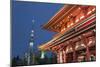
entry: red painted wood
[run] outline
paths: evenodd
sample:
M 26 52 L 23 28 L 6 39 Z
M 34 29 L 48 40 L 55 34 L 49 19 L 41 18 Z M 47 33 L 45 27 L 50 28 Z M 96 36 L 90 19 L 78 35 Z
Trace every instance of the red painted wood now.
M 90 20 L 85 23 L 77 28 L 78 29 L 84 28 L 85 27 L 92 23 L 97 19 L 95 18 L 94 18 Z

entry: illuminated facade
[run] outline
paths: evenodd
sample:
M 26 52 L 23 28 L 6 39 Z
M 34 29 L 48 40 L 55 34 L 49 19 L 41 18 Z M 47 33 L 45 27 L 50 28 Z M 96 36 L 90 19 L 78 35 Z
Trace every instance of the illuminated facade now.
M 50 31 L 57 32 L 56 36 L 55 34 L 52 40 L 51 40 L 44 44 L 39 46 L 39 49 L 43 51 L 51 51 L 55 53 L 56 53 L 57 57 L 57 63 L 66 63 L 77 62 L 94 61 L 96 60 L 96 7 L 94 6 L 77 5 L 64 5 L 48 22 L 49 23 L 47 23 L 42 27 L 45 29 Z

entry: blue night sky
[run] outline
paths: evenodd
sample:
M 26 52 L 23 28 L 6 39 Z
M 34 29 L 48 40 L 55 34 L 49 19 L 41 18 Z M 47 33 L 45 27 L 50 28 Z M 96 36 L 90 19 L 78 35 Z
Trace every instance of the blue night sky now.
M 13 1 L 12 6 L 12 57 L 17 56 L 23 56 L 25 52 L 27 52 L 29 45 L 29 43 L 31 31 L 33 28 L 35 32 L 34 35 L 35 35 L 34 40 L 34 45 L 33 50 L 34 48 L 37 52 L 38 51 L 37 47 L 43 43 L 44 43 L 52 39 L 52 36 L 56 33 L 42 29 L 42 25 L 48 22 L 51 17 L 64 5 L 58 4 L 52 4 L 46 3 L 30 2 L 25 2 Z M 35 20 L 34 25 L 32 22 L 33 18 Z

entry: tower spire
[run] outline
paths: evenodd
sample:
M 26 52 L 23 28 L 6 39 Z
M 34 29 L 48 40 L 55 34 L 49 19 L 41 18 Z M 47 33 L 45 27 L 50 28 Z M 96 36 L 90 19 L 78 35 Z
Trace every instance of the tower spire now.
M 34 18 L 32 21 L 32 28 L 29 41 L 29 56 L 28 61 L 28 65 L 30 65 L 34 64 L 34 55 L 33 51 L 34 39 L 34 30 L 33 30 Z

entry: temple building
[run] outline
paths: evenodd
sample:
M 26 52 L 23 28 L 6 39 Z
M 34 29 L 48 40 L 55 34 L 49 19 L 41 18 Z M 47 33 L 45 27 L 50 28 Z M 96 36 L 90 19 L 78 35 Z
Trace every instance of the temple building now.
M 41 51 L 51 51 L 55 53 L 57 57 L 57 63 L 68 63 L 77 62 L 81 62 L 96 61 L 96 6 L 88 5 L 64 5 L 49 21 L 45 24 L 43 25 L 43 29 L 44 29 L 48 30 L 52 32 L 56 32 L 57 33 L 53 36 L 52 40 L 48 41 L 48 42 L 43 44 L 38 47 Z

